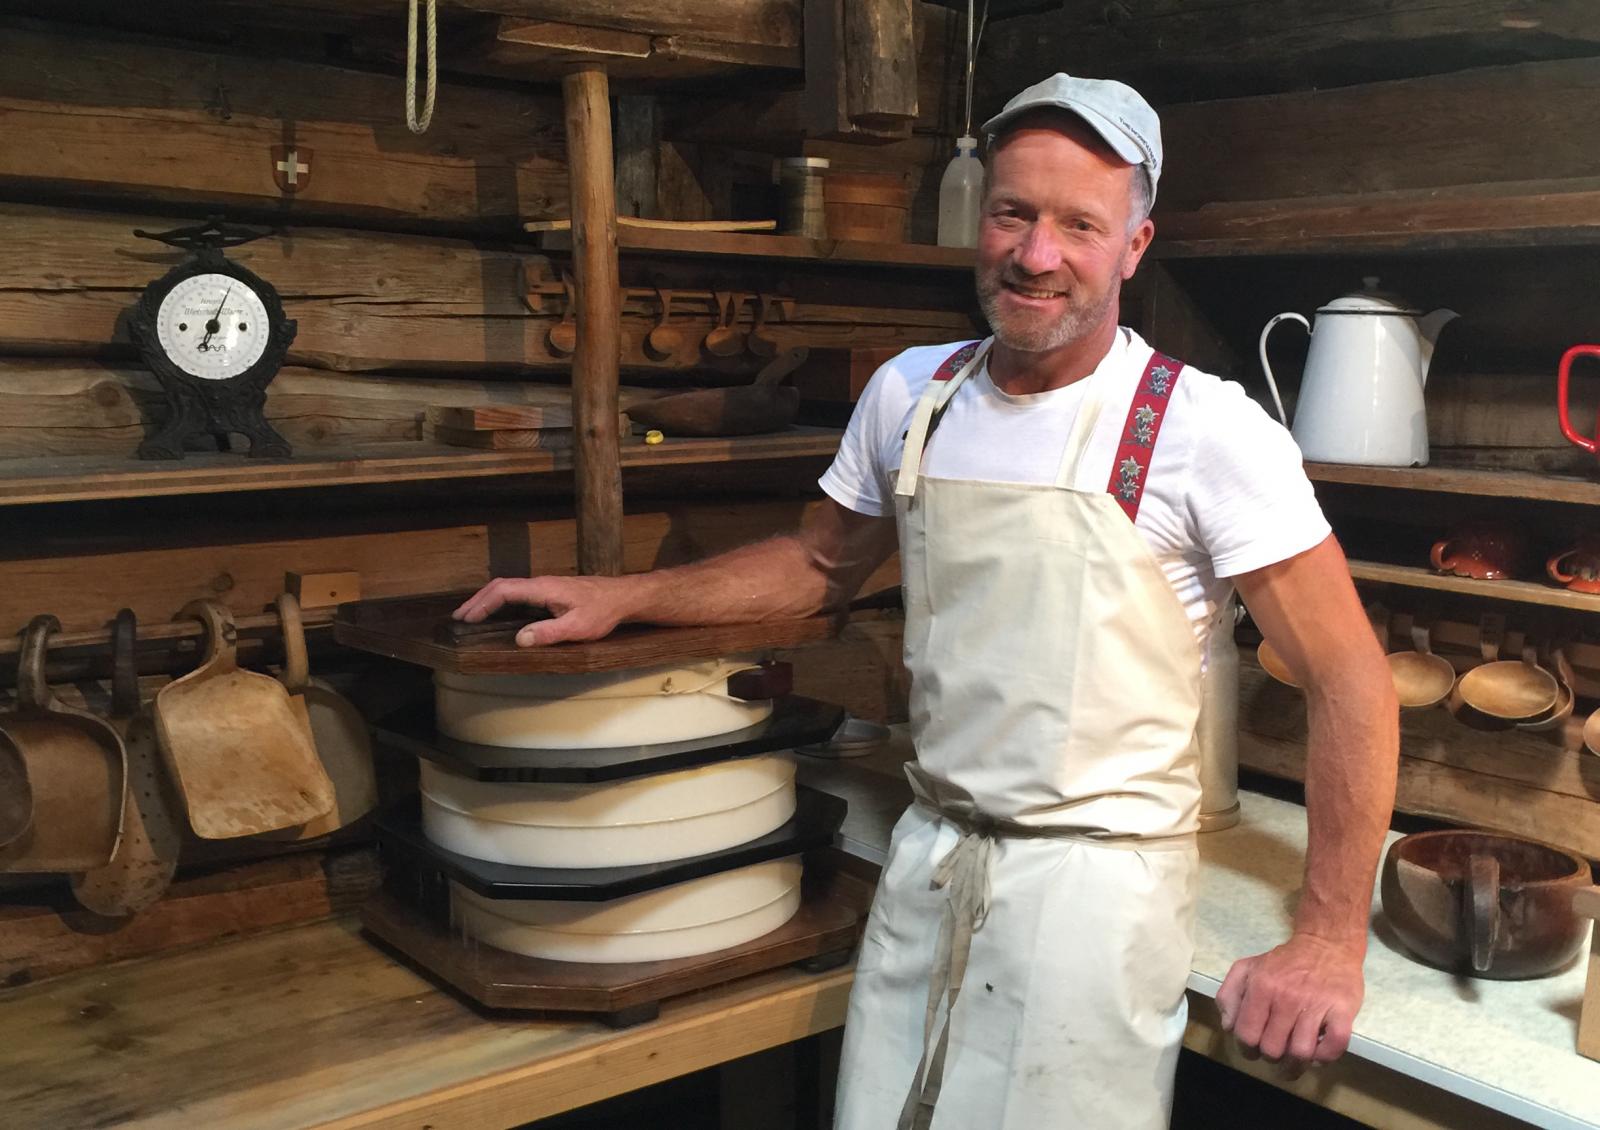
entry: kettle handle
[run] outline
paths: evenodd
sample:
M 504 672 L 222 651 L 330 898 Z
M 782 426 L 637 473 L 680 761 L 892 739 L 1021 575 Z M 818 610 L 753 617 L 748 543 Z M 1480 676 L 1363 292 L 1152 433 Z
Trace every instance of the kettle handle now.
M 1577 432 L 1569 417 L 1569 393 L 1571 366 L 1579 356 L 1590 355 L 1600 356 L 1600 345 L 1574 345 L 1567 350 L 1561 359 L 1558 374 L 1558 410 L 1560 427 L 1564 435 L 1569 441 L 1593 454 L 1600 454 L 1600 437 L 1586 437 Z
M 1267 339 L 1273 329 L 1280 323 L 1286 320 L 1297 321 L 1304 326 L 1309 336 L 1311 332 L 1310 322 L 1303 316 L 1293 312 L 1279 313 L 1268 321 L 1260 335 L 1258 349 L 1260 361 L 1280 419 L 1286 428 L 1290 426 L 1267 356 L 1266 345 Z

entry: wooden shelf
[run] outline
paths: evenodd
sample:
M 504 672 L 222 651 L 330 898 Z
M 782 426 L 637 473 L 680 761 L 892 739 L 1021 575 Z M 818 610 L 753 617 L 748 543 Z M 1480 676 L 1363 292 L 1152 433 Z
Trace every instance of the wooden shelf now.
M 1600 480 L 1550 476 L 1526 472 L 1439 467 L 1403 468 L 1308 462 L 1305 466 L 1306 473 L 1313 481 L 1494 497 L 1503 497 L 1582 504 L 1600 504 Z
M 326 454 L 283 461 L 255 461 L 239 455 L 198 454 L 174 464 L 90 457 L 65 457 L 9 460 L 0 465 L 0 506 L 110 499 L 538 474 L 570 470 L 573 464 L 572 452 L 538 451 L 483 452 L 421 443 L 387 445 L 335 456 Z M 797 427 L 771 435 L 706 439 L 669 439 L 658 445 L 625 444 L 620 451 L 623 469 L 692 464 L 709 464 L 834 455 L 842 432 L 833 428 Z
M 1193 211 L 1157 215 L 1157 237 L 1150 253 L 1159 258 L 1199 258 L 1255 255 L 1340 254 L 1591 245 L 1600 244 L 1600 181 L 1582 180 L 1371 194 L 1359 196 L 1212 204 Z
M 1600 613 L 1600 595 L 1588 594 L 1536 582 L 1509 580 L 1483 580 L 1436 573 L 1424 568 L 1354 560 L 1348 562 L 1352 576 L 1359 581 L 1370 581 L 1428 590 L 1458 593 L 1483 598 L 1596 613 Z
M 972 249 L 908 243 L 894 244 L 806 238 L 797 236 L 729 233 L 626 227 L 618 228 L 618 250 L 694 256 L 721 256 L 826 261 L 857 265 L 971 271 L 976 257 Z M 535 233 L 538 246 L 544 251 L 571 251 L 571 231 Z

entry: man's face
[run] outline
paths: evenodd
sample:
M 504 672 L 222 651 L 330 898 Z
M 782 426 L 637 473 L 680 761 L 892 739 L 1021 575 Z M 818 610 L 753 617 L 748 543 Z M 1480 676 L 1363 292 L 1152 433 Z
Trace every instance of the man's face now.
M 1146 220 L 1129 232 L 1133 177 L 1143 174 L 1076 130 L 1025 126 L 1008 135 L 992 155 L 977 248 L 976 286 L 982 308 L 1000 344 L 1021 352 L 1046 352 L 1079 340 L 1114 317 L 1120 284 L 1133 273 L 1154 229 Z

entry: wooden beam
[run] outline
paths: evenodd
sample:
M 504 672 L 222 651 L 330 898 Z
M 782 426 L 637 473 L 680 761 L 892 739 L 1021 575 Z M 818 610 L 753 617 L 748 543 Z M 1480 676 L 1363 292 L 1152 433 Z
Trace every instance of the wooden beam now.
M 573 414 L 577 435 L 575 463 L 580 545 L 579 562 L 582 573 L 614 576 L 622 572 L 621 528 L 622 504 L 618 424 L 618 381 L 620 358 L 620 303 L 610 101 L 605 69 L 597 66 L 583 66 L 563 80 L 571 187 L 572 244 L 579 305 L 577 346 L 573 359 Z
M 798 47 L 802 40 L 800 0 L 664 0 L 648 5 L 617 4 L 614 0 L 455 0 L 456 7 L 531 20 L 558 21 L 649 36 L 678 36 L 705 41 L 754 44 L 777 47 Z
M 908 130 L 918 116 L 917 89 L 916 0 L 851 0 L 843 6 L 844 88 L 847 118 L 858 128 L 881 131 Z
M 72 195 L 179 203 L 189 209 L 248 209 L 281 217 L 346 217 L 503 230 L 508 221 L 550 215 L 567 195 L 558 106 L 549 95 L 441 83 L 433 123 L 425 136 L 406 130 L 400 86 L 391 76 L 263 57 L 235 58 L 212 51 L 95 38 L 74 30 L 34 27 L 0 31 L 0 188 L 63 201 Z M 292 148 L 304 169 L 291 183 L 278 165 Z
M 1328 88 L 1414 75 L 1424 68 L 1435 73 L 1536 59 L 1556 59 L 1597 53 L 1600 32 L 1590 0 L 1527 0 L 1512 7 L 1501 0 L 1346 0 L 1335 7 L 1313 0 L 1217 0 L 1201 5 L 1188 0 L 1141 0 L 1139 4 L 1057 5 L 1056 10 L 997 23 L 986 33 L 978 105 L 991 114 L 1015 91 L 1056 71 L 1122 79 L 1160 103 L 1299 89 Z

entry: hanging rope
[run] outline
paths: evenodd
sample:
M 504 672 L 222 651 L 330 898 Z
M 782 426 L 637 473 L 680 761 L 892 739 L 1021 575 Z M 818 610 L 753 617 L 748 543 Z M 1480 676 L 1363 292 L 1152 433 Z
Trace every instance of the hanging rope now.
M 409 0 L 407 36 L 406 91 L 407 126 L 414 133 L 421 134 L 427 130 L 431 122 L 435 103 L 437 68 L 436 63 L 436 0 L 427 0 L 427 47 L 425 100 L 419 120 L 416 110 L 416 80 L 417 56 L 418 0 Z

